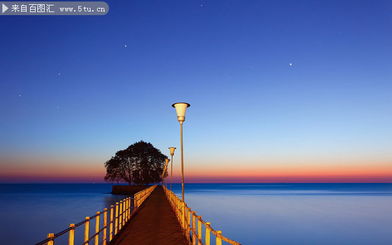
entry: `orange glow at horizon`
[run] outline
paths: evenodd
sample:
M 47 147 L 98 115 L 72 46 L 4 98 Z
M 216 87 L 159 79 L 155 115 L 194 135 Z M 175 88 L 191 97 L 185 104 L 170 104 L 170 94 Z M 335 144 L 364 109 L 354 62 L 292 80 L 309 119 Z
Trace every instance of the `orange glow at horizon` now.
M 350 163 L 343 164 L 339 162 L 316 164 L 302 163 L 294 164 L 274 163 L 268 164 L 264 163 L 256 164 L 238 165 L 231 163 L 223 162 L 220 164 L 210 164 L 203 162 L 203 164 L 196 164 L 198 163 L 190 160 L 185 169 L 186 182 L 392 182 L 392 163 L 388 162 L 375 163 L 363 162 L 354 164 Z M 103 161 L 98 159 L 78 159 L 47 157 L 25 157 L 17 159 L 0 159 L 0 182 L 37 182 L 41 181 L 46 182 L 104 182 L 105 170 Z M 180 170 L 179 163 L 174 161 L 174 181 L 179 182 Z
M 227 176 L 250 177 L 263 176 L 268 177 L 291 176 L 345 176 L 349 175 L 358 176 L 379 176 L 392 175 L 392 163 L 386 163 L 384 164 L 377 164 L 376 166 L 366 165 L 326 165 L 313 165 L 307 164 L 292 166 L 288 165 L 280 166 L 250 166 L 244 166 L 240 168 L 226 167 L 221 169 L 215 167 L 211 167 L 207 169 L 193 168 L 189 169 L 190 174 L 193 176 L 218 176 L 222 177 Z

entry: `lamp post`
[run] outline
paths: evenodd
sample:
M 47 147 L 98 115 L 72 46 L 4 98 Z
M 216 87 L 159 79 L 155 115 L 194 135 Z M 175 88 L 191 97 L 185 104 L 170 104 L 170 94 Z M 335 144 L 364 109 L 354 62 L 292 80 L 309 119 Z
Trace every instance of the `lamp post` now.
M 168 163 L 169 163 L 169 159 L 167 157 L 165 160 L 164 170 L 162 174 L 162 184 L 164 184 L 164 178 L 167 171 Z
M 186 109 L 191 105 L 183 102 L 173 103 L 172 107 L 174 107 L 176 111 L 178 121 L 180 124 L 180 139 L 181 159 L 181 164 L 182 184 L 182 200 L 184 206 L 184 166 L 183 147 L 183 124 L 185 120 L 185 117 Z
M 171 168 L 170 172 L 171 170 L 170 181 L 170 190 L 172 190 L 172 186 L 173 180 L 172 176 L 173 172 L 173 158 L 176 148 L 177 147 L 171 147 L 167 148 L 170 150 L 171 159 L 170 164 L 171 164 Z

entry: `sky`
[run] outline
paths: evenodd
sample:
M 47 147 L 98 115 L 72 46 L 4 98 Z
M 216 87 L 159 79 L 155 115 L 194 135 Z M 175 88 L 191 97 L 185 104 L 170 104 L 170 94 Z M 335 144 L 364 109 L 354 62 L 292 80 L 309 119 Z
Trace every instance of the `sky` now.
M 190 103 L 184 126 L 185 175 L 187 182 L 392 182 L 392 2 L 364 0 L 295 1 L 287 0 L 217 0 L 213 1 L 187 0 L 134 0 L 130 1 L 107 1 L 111 11 L 106 16 L 0 16 L 0 182 L 102 182 L 105 174 L 104 162 L 120 150 L 139 140 L 150 142 L 168 156 L 168 146 L 179 146 L 179 126 L 172 103 L 182 101 Z M 175 180 L 179 180 L 179 150 L 174 160 Z

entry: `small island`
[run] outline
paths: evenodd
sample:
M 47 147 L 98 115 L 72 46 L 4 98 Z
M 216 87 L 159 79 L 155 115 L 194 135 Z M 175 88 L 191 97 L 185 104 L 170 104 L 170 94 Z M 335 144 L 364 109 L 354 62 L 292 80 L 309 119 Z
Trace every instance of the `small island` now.
M 168 157 L 150 143 L 142 141 L 139 141 L 122 150 L 120 150 L 109 160 L 105 163 L 106 171 L 105 181 L 114 182 L 121 183 L 119 182 L 127 183 L 127 185 L 124 184 L 112 185 L 112 194 L 127 195 L 132 195 L 148 187 L 153 184 L 162 182 L 163 178 L 167 176 L 167 171 L 163 175 L 165 161 Z

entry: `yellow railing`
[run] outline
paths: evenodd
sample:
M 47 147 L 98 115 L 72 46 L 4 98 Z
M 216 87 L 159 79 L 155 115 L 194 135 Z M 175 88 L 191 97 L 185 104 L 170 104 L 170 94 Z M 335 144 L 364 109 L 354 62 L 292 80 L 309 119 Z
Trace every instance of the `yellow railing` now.
M 63 235 L 68 233 L 68 245 L 75 245 L 75 229 L 84 225 L 84 235 L 82 245 L 87 245 L 91 244 L 98 245 L 102 244 L 107 245 L 119 232 L 126 224 L 144 201 L 152 192 L 156 188 L 156 184 L 135 194 L 133 200 L 133 206 L 132 203 L 132 198 L 128 197 L 110 206 L 109 211 L 106 207 L 103 211 L 98 212 L 93 216 L 84 218 L 85 220 L 76 224 L 70 224 L 68 228 L 58 233 L 48 233 L 47 239 L 35 244 L 38 245 L 55 245 L 55 239 Z M 90 224 L 93 219 L 95 219 L 95 233 L 90 236 Z M 101 227 L 101 217 L 103 218 L 102 229 Z
M 134 195 L 134 203 L 135 208 L 141 207 L 140 206 L 151 193 L 156 187 L 156 185 L 154 185 L 135 194 Z
M 174 193 L 163 186 L 164 190 L 169 201 L 185 234 L 188 240 L 189 244 L 196 245 L 211 245 L 211 235 L 215 236 L 215 245 L 222 245 L 222 241 L 228 244 L 233 245 L 239 245 L 241 244 L 228 238 L 222 235 L 221 231 L 214 230 L 209 222 L 205 222 L 202 217 L 197 215 L 195 211 L 193 211 L 184 203 Z

